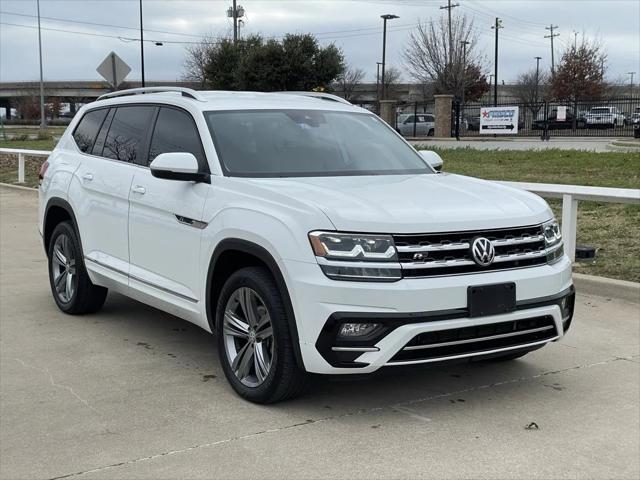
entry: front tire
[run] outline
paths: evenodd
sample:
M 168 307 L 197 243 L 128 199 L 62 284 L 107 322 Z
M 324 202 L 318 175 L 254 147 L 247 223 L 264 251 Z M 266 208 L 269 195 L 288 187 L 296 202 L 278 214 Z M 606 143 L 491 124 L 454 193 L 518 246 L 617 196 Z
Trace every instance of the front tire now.
M 227 280 L 220 294 L 216 311 L 216 323 L 219 355 L 224 374 L 235 391 L 242 397 L 250 401 L 264 404 L 277 402 L 299 395 L 306 385 L 307 375 L 297 364 L 286 312 L 280 292 L 270 272 L 265 267 L 246 267 L 235 272 Z
M 80 314 L 93 313 L 99 310 L 104 303 L 108 291 L 106 288 L 94 285 L 91 281 L 86 270 L 78 236 L 72 224 L 68 220 L 58 224 L 53 230 L 48 248 L 48 265 L 50 284 L 53 297 L 59 309 L 68 314 Z

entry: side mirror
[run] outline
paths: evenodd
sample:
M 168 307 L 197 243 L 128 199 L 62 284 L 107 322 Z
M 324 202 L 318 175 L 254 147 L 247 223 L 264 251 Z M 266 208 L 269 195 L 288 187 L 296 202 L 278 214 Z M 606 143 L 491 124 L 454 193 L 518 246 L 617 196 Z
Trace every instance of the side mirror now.
M 209 174 L 200 172 L 197 160 L 193 154 L 185 152 L 174 152 L 172 153 L 164 153 L 157 156 L 150 165 L 151 172 L 154 177 L 168 180 L 187 181 L 210 183 L 210 178 Z
M 441 157 L 436 153 L 432 151 L 422 150 L 418 152 L 422 157 L 432 168 L 438 172 L 442 172 L 443 162 Z

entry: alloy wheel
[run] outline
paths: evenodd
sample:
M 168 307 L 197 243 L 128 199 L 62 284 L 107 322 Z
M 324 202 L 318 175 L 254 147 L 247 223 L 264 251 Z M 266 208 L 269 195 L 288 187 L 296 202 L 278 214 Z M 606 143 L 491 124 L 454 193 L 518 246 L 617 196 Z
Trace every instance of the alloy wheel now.
M 224 313 L 223 326 L 224 343 L 228 360 L 235 375 L 242 384 L 249 387 L 258 387 L 265 381 L 271 369 L 274 360 L 275 346 L 271 318 L 264 302 L 255 290 L 248 287 L 241 287 L 234 291 L 227 302 Z
M 51 265 L 52 274 L 55 291 L 60 301 L 66 303 L 71 301 L 77 288 L 76 262 L 70 238 L 65 234 L 60 234 L 56 239 L 54 244 Z

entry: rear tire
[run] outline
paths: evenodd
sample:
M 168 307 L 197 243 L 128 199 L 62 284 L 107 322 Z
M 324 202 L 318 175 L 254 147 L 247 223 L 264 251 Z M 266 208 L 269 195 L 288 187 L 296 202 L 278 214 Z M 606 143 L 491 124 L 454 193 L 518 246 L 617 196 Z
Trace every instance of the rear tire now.
M 93 313 L 99 310 L 104 304 L 108 290 L 106 288 L 94 285 L 91 281 L 86 270 L 78 236 L 72 224 L 68 220 L 58 224 L 53 230 L 48 247 L 48 265 L 50 284 L 53 297 L 59 309 L 65 313 L 75 315 Z
M 219 297 L 216 312 L 216 326 L 220 361 L 226 378 L 238 395 L 250 401 L 263 404 L 274 403 L 297 396 L 303 392 L 307 385 L 308 375 L 297 364 L 286 311 L 280 292 L 270 272 L 265 267 L 246 267 L 235 272 L 226 280 Z

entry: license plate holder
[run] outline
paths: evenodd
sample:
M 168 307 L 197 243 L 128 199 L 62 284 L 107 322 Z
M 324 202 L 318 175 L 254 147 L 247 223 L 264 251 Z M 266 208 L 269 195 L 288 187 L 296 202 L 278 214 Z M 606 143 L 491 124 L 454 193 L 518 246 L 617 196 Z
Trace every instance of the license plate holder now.
M 467 306 L 470 317 L 474 317 L 495 315 L 507 313 L 514 311 L 516 306 L 516 286 L 514 282 L 507 282 L 495 284 L 476 286 L 469 286 L 467 290 Z

